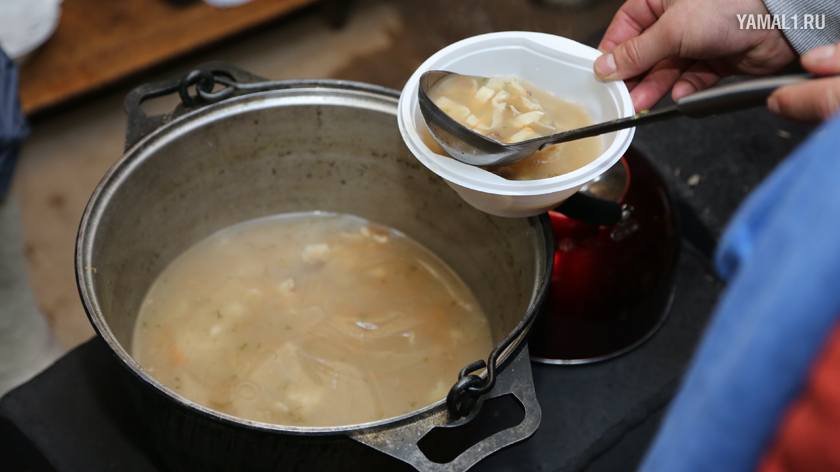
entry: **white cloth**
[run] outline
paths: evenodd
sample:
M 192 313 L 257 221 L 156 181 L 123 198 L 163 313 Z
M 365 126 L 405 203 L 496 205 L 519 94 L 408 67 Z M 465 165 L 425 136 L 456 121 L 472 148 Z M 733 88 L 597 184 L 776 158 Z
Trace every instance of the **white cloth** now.
M 47 40 L 54 32 L 59 22 L 62 0 L 0 0 L 0 45 L 12 59 L 17 60 L 33 51 Z

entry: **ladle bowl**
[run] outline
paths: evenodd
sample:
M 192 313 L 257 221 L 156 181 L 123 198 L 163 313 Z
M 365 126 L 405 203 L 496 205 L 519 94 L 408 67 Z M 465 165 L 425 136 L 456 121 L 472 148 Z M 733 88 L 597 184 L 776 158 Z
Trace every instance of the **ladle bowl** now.
M 478 166 L 500 166 L 512 164 L 526 158 L 539 150 L 544 139 L 535 139 L 509 144 L 504 144 L 475 132 L 462 125 L 448 115 L 435 104 L 428 95 L 431 88 L 441 80 L 452 75 L 459 75 L 452 72 L 436 70 L 425 71 L 419 80 L 418 96 L 419 104 L 422 115 L 431 135 L 449 155 L 458 160 L 467 164 Z

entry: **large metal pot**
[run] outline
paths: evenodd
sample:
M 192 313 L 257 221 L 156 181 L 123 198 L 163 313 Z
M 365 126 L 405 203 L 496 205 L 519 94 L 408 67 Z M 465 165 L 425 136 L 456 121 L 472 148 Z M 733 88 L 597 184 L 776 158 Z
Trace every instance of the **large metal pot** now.
M 76 270 L 80 294 L 91 322 L 127 370 L 131 399 L 165 462 L 173 470 L 227 471 L 238 470 L 400 470 L 410 464 L 420 471 L 465 470 L 493 452 L 530 436 L 539 424 L 540 410 L 534 393 L 525 339 L 545 295 L 552 266 L 552 236 L 548 216 L 519 219 L 496 218 L 473 209 L 408 153 L 396 127 L 397 92 L 369 85 L 336 81 L 265 82 L 225 64 L 209 64 L 180 79 L 139 87 L 125 100 L 129 118 L 126 153 L 108 172 L 93 194 L 81 222 L 76 249 Z M 316 210 L 349 213 L 401 230 L 429 248 L 454 268 L 472 289 L 489 316 L 496 349 L 488 356 L 493 368 L 476 377 L 465 371 L 449 398 L 402 416 L 371 423 L 338 427 L 293 427 L 267 424 L 231 417 L 192 402 L 155 380 L 130 357 L 132 334 L 141 299 L 159 272 L 182 251 L 213 232 L 236 223 L 273 214 Z M 416 445 L 432 428 L 457 426 L 470 422 L 486 398 L 514 395 L 525 409 L 525 419 L 517 425 L 488 437 L 445 464 L 430 461 Z M 140 109 L 141 101 L 180 90 L 184 104 L 172 114 L 148 117 Z M 222 82 L 223 90 L 213 93 L 213 84 Z

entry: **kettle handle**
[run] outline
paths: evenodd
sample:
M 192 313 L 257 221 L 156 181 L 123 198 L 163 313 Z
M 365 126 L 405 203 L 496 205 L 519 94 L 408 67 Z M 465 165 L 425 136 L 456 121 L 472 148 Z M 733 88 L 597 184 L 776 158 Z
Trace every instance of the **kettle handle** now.
M 572 195 L 552 210 L 573 219 L 589 224 L 597 226 L 613 226 L 619 223 L 623 217 L 623 209 L 622 205 L 614 201 L 604 199 L 579 191 Z
M 529 438 L 537 429 L 541 420 L 541 409 L 537 400 L 534 387 L 527 345 L 523 345 L 515 359 L 499 375 L 495 386 L 485 399 L 511 395 L 515 396 L 524 408 L 525 416 L 519 424 L 496 433 L 472 446 L 448 463 L 440 463 L 432 461 L 421 451 L 418 445 L 419 441 L 434 428 L 451 428 L 463 425 L 472 420 L 479 409 L 474 407 L 472 414 L 459 420 L 452 420 L 447 410 L 443 408 L 429 416 L 386 431 L 363 432 L 348 434 L 353 439 L 411 465 L 421 472 L 461 472 L 466 471 L 485 458 L 506 447 Z

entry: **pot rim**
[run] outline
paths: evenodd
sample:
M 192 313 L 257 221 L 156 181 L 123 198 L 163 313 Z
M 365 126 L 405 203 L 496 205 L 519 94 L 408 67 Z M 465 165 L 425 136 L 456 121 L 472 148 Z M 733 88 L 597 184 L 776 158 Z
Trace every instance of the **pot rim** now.
M 184 114 L 150 133 L 128 149 L 111 167 L 97 185 L 86 207 L 78 230 L 75 251 L 75 263 L 77 287 L 88 318 L 98 335 L 102 337 L 124 367 L 134 376 L 159 394 L 172 399 L 180 406 L 203 416 L 235 426 L 266 432 L 314 436 L 373 432 L 413 422 L 435 414 L 446 408 L 446 398 L 405 414 L 371 422 L 336 426 L 294 426 L 266 423 L 242 418 L 217 411 L 193 401 L 167 387 L 142 368 L 119 342 L 110 328 L 96 297 L 94 281 L 95 269 L 92 265 L 94 235 L 113 194 L 135 167 L 139 166 L 146 157 L 178 136 L 177 131 L 188 132 L 229 114 L 283 106 L 307 105 L 350 106 L 388 113 L 396 118 L 399 92 L 386 88 L 362 83 L 334 80 L 319 80 L 317 86 L 259 92 L 227 99 Z M 519 333 L 501 354 L 496 364 L 499 376 L 507 363 L 513 360 L 513 354 L 522 346 L 546 296 L 553 266 L 553 235 L 548 214 L 528 218 L 542 229 L 546 262 L 542 277 L 532 292 L 530 304 L 523 318 L 510 333 Z M 479 410 L 475 409 L 461 421 L 468 422 Z M 480 376 L 487 376 L 486 369 Z

